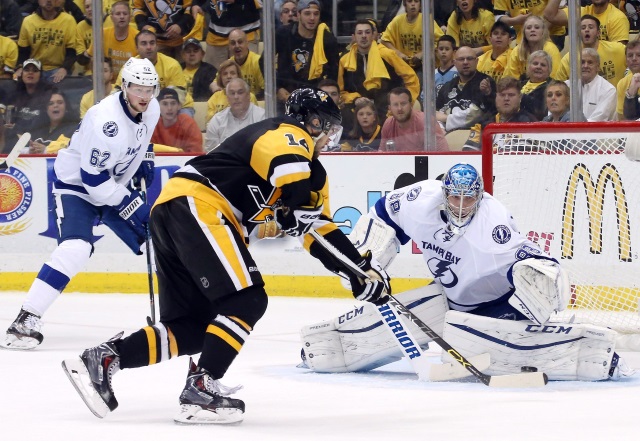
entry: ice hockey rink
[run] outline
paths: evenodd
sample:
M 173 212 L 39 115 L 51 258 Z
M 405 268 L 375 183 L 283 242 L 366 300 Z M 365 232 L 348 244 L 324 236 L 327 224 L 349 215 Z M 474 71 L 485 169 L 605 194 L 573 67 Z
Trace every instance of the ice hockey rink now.
M 300 326 L 340 315 L 354 304 L 354 300 L 271 297 L 268 310 L 222 382 L 227 385 L 244 384 L 244 389 L 234 396 L 246 402 L 245 422 L 231 426 L 179 426 L 173 423 L 187 371 L 187 356 L 142 369 L 120 371 L 114 378 L 114 391 L 121 406 L 103 420 L 94 417 L 85 406 L 59 366 L 63 359 L 77 356 L 84 348 L 96 345 L 123 330 L 127 334 L 142 327 L 149 312 L 149 298 L 143 295 L 91 294 L 63 294 L 44 317 L 44 343 L 32 352 L 0 350 L 0 433 L 3 440 L 19 439 L 81 441 L 104 440 L 222 440 L 420 440 L 637 440 L 640 427 L 640 375 L 618 382 L 583 383 L 577 382 L 552 382 L 543 388 L 515 390 L 493 389 L 475 382 L 439 383 L 420 383 L 403 360 L 366 374 L 317 374 L 298 368 L 300 346 L 298 334 Z M 0 327 L 3 333 L 18 311 L 25 293 L 0 293 Z M 631 367 L 640 368 L 640 354 L 626 354 Z M 428 351 L 436 362 L 439 353 L 433 348 Z

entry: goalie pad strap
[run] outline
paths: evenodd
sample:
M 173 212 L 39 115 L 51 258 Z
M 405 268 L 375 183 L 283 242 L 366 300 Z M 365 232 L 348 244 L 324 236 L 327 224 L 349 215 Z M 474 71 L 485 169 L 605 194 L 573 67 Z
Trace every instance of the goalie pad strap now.
M 399 360 L 403 355 L 395 338 L 388 327 L 384 325 L 375 305 L 367 303 L 362 304 L 334 319 L 303 327 L 301 331 L 301 337 L 307 367 L 317 372 L 342 372 L 365 371 Z M 447 307 L 446 301 L 439 285 L 433 284 L 424 287 L 398 294 L 395 296 L 415 314 L 437 332 L 441 332 Z M 431 340 L 415 325 L 404 319 L 403 325 L 408 327 L 410 332 L 417 340 L 418 345 L 424 346 Z
M 549 323 L 545 325 L 538 325 L 528 321 L 513 321 L 490 318 L 457 311 L 450 311 L 446 313 L 443 338 L 467 358 L 484 353 L 490 353 L 490 367 L 485 373 L 495 375 L 520 373 L 523 367 L 532 367 L 547 374 L 550 380 L 569 380 L 592 381 L 609 379 L 614 353 L 616 332 L 607 328 L 583 324 Z M 443 353 L 443 361 L 450 362 L 451 358 L 447 353 Z

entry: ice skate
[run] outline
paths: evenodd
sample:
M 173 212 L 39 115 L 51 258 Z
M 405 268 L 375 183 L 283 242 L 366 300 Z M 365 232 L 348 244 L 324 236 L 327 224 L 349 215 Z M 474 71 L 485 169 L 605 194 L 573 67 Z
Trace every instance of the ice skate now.
M 238 399 L 229 398 L 228 396 L 238 391 L 243 386 L 233 387 L 227 387 L 211 377 L 208 371 L 196 366 L 190 359 L 190 367 L 185 388 L 180 396 L 181 411 L 173 420 L 179 424 L 225 424 L 238 423 L 243 420 L 245 407 L 244 402 Z
M 633 369 L 627 364 L 625 360 L 616 353 L 614 353 L 611 363 L 610 379 L 616 381 L 635 375 L 637 371 Z
M 118 404 L 112 389 L 112 377 L 119 369 L 120 358 L 114 343 L 121 338 L 123 334 L 122 332 L 106 342 L 96 347 L 86 349 L 79 358 L 64 360 L 61 365 L 73 385 L 93 414 L 100 418 L 104 418 L 109 412 L 115 410 Z
M 19 314 L 15 320 L 7 330 L 5 338 L 0 343 L 0 347 L 15 350 L 29 350 L 33 349 L 43 341 L 43 336 L 40 332 L 42 324 L 39 316 L 27 311 L 21 309 Z

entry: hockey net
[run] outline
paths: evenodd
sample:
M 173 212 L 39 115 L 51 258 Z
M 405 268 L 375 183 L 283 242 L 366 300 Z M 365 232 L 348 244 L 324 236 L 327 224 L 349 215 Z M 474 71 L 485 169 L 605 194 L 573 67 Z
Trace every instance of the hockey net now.
M 511 211 L 520 230 L 561 263 L 569 272 L 572 288 L 570 304 L 565 312 L 559 314 L 552 321 L 574 320 L 609 327 L 625 334 L 640 334 L 640 162 L 629 161 L 623 153 L 629 137 L 640 136 L 640 122 L 620 122 L 616 123 L 556 123 L 492 124 L 483 131 L 483 172 L 486 189 L 500 200 Z

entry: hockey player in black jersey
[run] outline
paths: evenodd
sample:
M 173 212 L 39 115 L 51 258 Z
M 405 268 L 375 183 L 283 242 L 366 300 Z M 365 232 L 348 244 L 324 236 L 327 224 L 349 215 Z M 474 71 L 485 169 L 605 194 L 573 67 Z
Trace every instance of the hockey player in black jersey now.
M 227 397 L 239 389 L 223 387 L 220 381 L 267 308 L 267 295 L 262 277 L 248 249 L 249 242 L 263 224 L 274 221 L 280 231 L 303 240 L 305 248 L 333 272 L 345 272 L 308 233 L 312 228 L 371 276 L 366 281 L 350 280 L 355 298 L 379 304 L 385 303 L 390 292 L 389 277 L 379 264 L 368 255 L 363 258 L 332 221 L 323 202 L 327 196 L 327 179 L 325 171 L 317 158 L 319 151 L 331 135 L 340 129 L 340 111 L 328 94 L 320 90 L 305 88 L 294 91 L 287 102 L 285 116 L 266 120 L 252 125 L 236 133 L 207 155 L 196 157 L 175 173 L 163 189 L 151 212 L 150 229 L 154 245 L 159 287 L 160 321 L 123 338 L 119 335 L 107 342 L 84 351 L 80 358 L 64 360 L 63 368 L 87 405 L 96 416 L 103 417 L 118 406 L 111 385 L 111 377 L 117 370 L 147 366 L 181 355 L 202 353 L 197 364 L 191 363 L 185 388 L 180 396 L 181 411 L 174 421 L 185 424 L 213 424 L 240 422 L 244 417 L 244 404 L 241 400 Z

